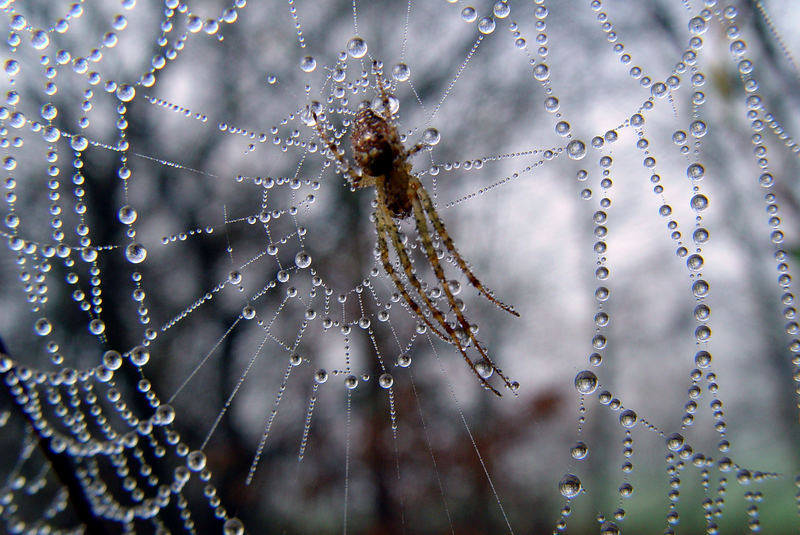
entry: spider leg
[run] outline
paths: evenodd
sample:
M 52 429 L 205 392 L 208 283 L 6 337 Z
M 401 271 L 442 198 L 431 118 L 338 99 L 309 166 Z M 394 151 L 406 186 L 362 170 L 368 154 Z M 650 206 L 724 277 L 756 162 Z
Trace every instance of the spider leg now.
M 424 208 L 438 235 L 441 237 L 446 248 L 453 256 L 462 272 L 465 274 L 472 285 L 491 302 L 503 310 L 515 316 L 519 317 L 519 313 L 511 306 L 503 303 L 494 297 L 492 293 L 481 283 L 458 252 L 443 223 L 434 207 L 429 195 L 420 182 L 415 176 L 411 175 L 410 187 L 414 188 Z
M 378 205 L 376 212 L 376 225 L 378 229 L 378 243 L 384 268 L 412 310 L 435 334 L 448 343 L 455 345 L 483 385 L 497 395 L 502 395 L 485 380 L 475 369 L 455 331 L 447 322 L 445 317 L 425 293 L 419 280 L 413 272 L 411 262 L 407 252 L 399 237 L 399 231 L 386 207 L 385 198 L 379 192 Z M 384 233 L 389 235 L 408 279 L 422 298 L 436 321 L 440 327 L 438 329 L 424 314 L 421 308 L 407 291 L 390 263 Z M 447 334 L 442 333 L 440 329 L 444 329 Z
M 386 206 L 385 197 L 379 193 L 378 200 L 378 206 L 376 210 L 376 226 L 390 237 L 401 264 L 409 281 L 423 300 L 425 304 L 432 313 L 439 327 L 433 324 L 424 314 L 419 306 L 408 292 L 399 277 L 392 277 L 394 283 L 412 309 L 425 323 L 429 327 L 443 340 L 449 342 L 455 333 L 451 332 L 444 334 L 441 329 L 452 331 L 450 325 L 446 323 L 444 315 L 439 312 L 422 287 L 421 283 L 414 273 L 412 264 L 409 255 L 399 237 L 399 230 Z M 396 273 L 392 267 L 389 277 Z M 388 247 L 386 247 L 386 260 L 388 262 Z M 383 265 L 386 269 L 386 261 Z
M 412 147 L 408 150 L 406 151 L 405 158 L 408 158 L 414 155 L 421 150 L 425 149 L 428 145 L 427 145 L 423 143 L 418 143 Z
M 507 386 L 511 389 L 511 381 L 499 369 L 485 351 L 476 338 L 468 322 L 457 305 L 455 298 L 450 289 L 443 269 L 436 254 L 427 226 L 424 209 L 418 197 L 413 195 L 412 201 L 418 232 L 428 258 L 437 278 L 440 282 L 451 308 L 456 315 L 457 320 L 464 332 L 474 344 L 481 356 L 502 379 Z M 474 373 L 480 378 L 484 385 L 488 384 L 486 379 L 481 376 L 470 359 L 466 356 L 457 337 L 452 340 L 457 342 L 459 348 L 469 363 Z
M 367 186 L 372 184 L 364 184 L 364 176 L 354 168 L 352 166 L 339 151 L 338 147 L 327 135 L 323 129 L 320 120 L 314 111 L 310 111 L 315 122 L 315 126 L 318 134 L 340 166 L 342 172 L 350 183 L 357 188 Z
M 376 225 L 378 237 L 378 246 L 382 262 L 384 269 L 411 309 L 413 313 L 423 320 L 424 323 L 439 337 L 447 341 L 450 337 L 446 335 L 429 320 L 425 315 L 421 307 L 407 291 L 403 285 L 398 273 L 396 272 L 389 259 L 389 252 L 386 237 L 387 234 L 394 234 L 386 227 L 385 216 L 379 205 L 376 211 Z M 403 265 L 410 265 L 410 261 L 406 255 L 398 253 Z M 419 281 L 412 275 L 408 278 L 419 284 Z M 397 250 L 398 243 L 392 243 Z M 406 268 L 407 275 L 410 270 Z
M 381 73 L 377 68 L 377 61 L 373 63 L 373 68 L 379 89 L 379 92 L 383 108 L 383 117 L 387 122 L 391 123 L 392 119 L 389 96 L 384 85 Z

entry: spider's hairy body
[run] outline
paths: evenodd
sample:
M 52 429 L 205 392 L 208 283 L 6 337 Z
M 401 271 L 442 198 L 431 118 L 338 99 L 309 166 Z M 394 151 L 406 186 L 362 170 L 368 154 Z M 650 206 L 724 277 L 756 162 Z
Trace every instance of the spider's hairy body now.
M 408 192 L 412 166 L 407 160 L 405 148 L 400 140 L 396 128 L 385 119 L 377 114 L 367 105 L 358 110 L 355 121 L 355 127 L 351 137 L 351 142 L 356 163 L 366 175 L 357 187 L 367 187 L 374 186 L 382 189 L 388 202 L 387 206 L 392 214 L 399 219 L 404 219 L 410 215 L 412 210 L 411 197 Z
M 311 111 L 319 135 L 338 164 L 341 172 L 353 188 L 375 187 L 376 196 L 375 222 L 381 263 L 410 310 L 429 329 L 444 341 L 456 347 L 484 387 L 500 395 L 487 379 L 492 373 L 496 373 L 508 387 L 514 390 L 517 383 L 512 383 L 495 364 L 477 339 L 472 327 L 464 316 L 445 273 L 433 242 L 438 239 L 473 286 L 492 303 L 515 316 L 519 315 L 513 308 L 497 300 L 481 283 L 458 252 L 435 208 L 433 202 L 419 179 L 412 171 L 411 157 L 427 146 L 420 143 L 406 150 L 393 122 L 389 96 L 386 91 L 379 70 L 376 66 L 375 73 L 383 109 L 377 112 L 365 101 L 357 111 L 351 137 L 353 155 L 357 168 L 352 166 L 325 133 L 315 112 Z M 447 303 L 444 309 L 430 296 L 416 274 L 409 252 L 403 242 L 396 220 L 406 219 L 413 215 L 422 250 L 436 277 Z M 390 259 L 389 242 L 394 250 L 407 282 L 402 277 Z M 472 343 L 481 357 L 477 364 L 468 356 L 466 349 Z M 448 321 L 447 314 L 453 314 L 454 320 Z

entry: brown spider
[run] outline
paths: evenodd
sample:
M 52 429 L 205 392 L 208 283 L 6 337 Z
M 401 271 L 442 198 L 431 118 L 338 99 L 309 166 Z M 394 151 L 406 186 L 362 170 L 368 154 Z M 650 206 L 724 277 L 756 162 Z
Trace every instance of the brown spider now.
M 477 339 L 457 302 L 434 246 L 429 223 L 433 226 L 433 236 L 438 236 L 471 284 L 493 304 L 515 316 L 520 316 L 513 308 L 499 301 L 481 283 L 458 252 L 422 183 L 412 171 L 411 156 L 428 146 L 420 142 L 406 151 L 394 124 L 390 100 L 383 83 L 379 66 L 376 61 L 373 65 L 383 109 L 378 114 L 365 100 L 358 109 L 351 137 L 352 148 L 357 169 L 348 162 L 335 143 L 330 140 L 323 129 L 315 111 L 310 109 L 318 134 L 339 165 L 339 169 L 353 188 L 375 187 L 377 203 L 375 217 L 379 252 L 384 269 L 414 314 L 439 337 L 457 348 L 484 387 L 499 395 L 498 391 L 488 383 L 487 378 L 494 372 L 501 377 L 507 387 L 515 391 L 518 383 L 512 383 L 493 362 Z M 456 318 L 455 327 L 446 321 L 446 312 L 439 309 L 426 292 L 414 272 L 409 252 L 404 245 L 395 219 L 402 220 L 414 214 L 416 228 L 427 259 Z M 408 290 L 390 261 L 387 239 L 391 242 L 413 291 Z M 484 360 L 473 363 L 465 351 L 471 342 Z M 429 313 L 425 312 L 419 298 Z

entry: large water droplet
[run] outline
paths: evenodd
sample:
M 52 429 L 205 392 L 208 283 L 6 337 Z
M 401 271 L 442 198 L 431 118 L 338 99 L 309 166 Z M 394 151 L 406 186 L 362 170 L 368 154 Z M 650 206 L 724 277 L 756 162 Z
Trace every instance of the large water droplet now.
M 31 42 L 33 47 L 38 50 L 43 50 L 49 46 L 50 40 L 47 32 L 40 30 L 34 30 L 31 36 Z
M 570 474 L 566 474 L 560 481 L 558 485 L 559 492 L 565 497 L 569 499 L 573 498 L 581 492 L 582 488 L 580 480 L 576 475 Z
M 438 130 L 434 128 L 429 128 L 422 132 L 422 140 L 426 145 L 433 146 L 438 144 L 441 140 L 441 136 Z
M 121 84 L 117 87 L 116 94 L 117 98 L 123 102 L 128 102 L 132 100 L 135 96 L 135 88 L 128 84 Z
M 346 377 L 344 381 L 344 384 L 347 389 L 351 390 L 356 388 L 358 384 L 358 378 L 354 375 L 351 374 Z
M 574 383 L 577 390 L 584 395 L 592 393 L 597 387 L 598 381 L 596 375 L 592 372 L 588 370 L 584 370 L 575 375 Z
M 136 264 L 140 263 L 144 261 L 147 255 L 147 251 L 141 244 L 137 243 L 132 243 L 126 247 L 125 254 L 126 257 L 129 262 Z
M 392 71 L 392 75 L 395 80 L 401 82 L 407 81 L 410 77 L 410 68 L 404 63 L 399 63 L 393 67 Z
M 307 73 L 311 73 L 316 69 L 317 63 L 315 59 L 311 56 L 306 56 L 301 59 L 300 66 L 301 70 Z
M 187 455 L 187 466 L 192 472 L 197 472 L 204 469 L 206 465 L 206 456 L 202 451 L 198 450 L 194 450 Z
M 629 429 L 635 427 L 638 418 L 636 412 L 629 409 L 625 409 L 620 415 L 619 420 L 622 426 Z
M 244 535 L 245 529 L 242 521 L 235 517 L 232 517 L 225 521 L 223 527 L 223 531 L 224 535 Z
M 485 17 L 480 20 L 478 24 L 478 28 L 481 33 L 487 35 L 493 33 L 496 27 L 496 23 L 493 19 L 489 17 Z
M 393 384 L 393 377 L 388 373 L 384 373 L 379 376 L 378 382 L 381 387 L 386 389 L 390 388 Z
M 356 58 L 360 58 L 364 57 L 367 53 L 368 49 L 367 43 L 360 37 L 357 36 L 350 39 L 347 43 L 347 52 L 351 57 Z
M 34 325 L 34 329 L 36 333 L 40 336 L 46 336 L 52 332 L 52 326 L 47 318 L 39 318 Z
M 574 160 L 580 160 L 585 156 L 586 152 L 586 147 L 585 143 L 581 140 L 576 139 L 569 142 L 566 149 L 568 157 Z
M 311 256 L 304 251 L 301 251 L 296 254 L 295 259 L 295 263 L 297 267 L 302 269 L 310 266 L 312 261 Z

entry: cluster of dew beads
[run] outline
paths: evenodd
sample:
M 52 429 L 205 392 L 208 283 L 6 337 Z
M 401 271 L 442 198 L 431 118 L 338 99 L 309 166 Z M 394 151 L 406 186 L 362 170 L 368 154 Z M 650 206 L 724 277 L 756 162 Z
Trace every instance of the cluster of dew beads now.
M 736 20 L 738 13 L 734 6 L 728 6 L 723 13 L 726 29 L 725 34 L 730 43 L 729 50 L 745 91 L 746 117 L 753 132 L 751 139 L 754 160 L 760 171 L 757 178 L 758 184 L 765 192 L 764 197 L 769 228 L 769 238 L 773 248 L 773 257 L 776 263 L 778 288 L 781 293 L 782 315 L 786 321 L 784 329 L 788 339 L 788 348 L 795 377 L 800 375 L 800 325 L 797 320 L 795 297 L 792 288 L 793 284 L 789 261 L 792 255 L 784 249 L 785 236 L 775 184 L 775 180 L 764 137 L 765 130 L 769 129 L 795 155 L 800 155 L 800 146 L 787 135 L 779 119 L 765 107 L 765 102 L 761 95 L 760 83 L 755 74 L 753 61 L 748 57 L 748 45 L 741 37 L 741 33 Z M 795 381 L 796 404 L 800 412 L 800 382 Z M 771 26 L 771 21 L 764 8 L 759 7 L 761 14 Z
M 685 443 L 685 440 L 682 434 L 675 432 L 665 437 L 665 444 L 668 451 L 665 457 L 667 465 L 667 475 L 669 479 L 668 508 L 665 520 L 667 525 L 666 533 L 674 533 L 672 528 L 679 523 L 680 518 L 678 510 L 678 505 L 680 496 L 681 472 L 685 466 L 685 460 L 691 459 L 693 452 L 692 447 Z M 700 464 L 704 464 L 704 458 L 701 454 L 697 459 Z

